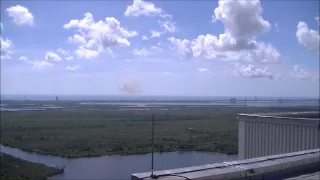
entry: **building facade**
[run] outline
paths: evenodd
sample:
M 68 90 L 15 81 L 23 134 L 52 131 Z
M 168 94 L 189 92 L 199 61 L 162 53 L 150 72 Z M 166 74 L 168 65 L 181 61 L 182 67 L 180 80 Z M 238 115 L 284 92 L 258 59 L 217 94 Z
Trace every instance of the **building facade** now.
M 239 122 L 239 142 L 238 151 L 239 159 L 245 159 L 280 154 L 299 151 L 320 148 L 320 122 L 319 118 L 310 118 L 288 117 L 284 117 L 283 114 L 274 115 L 244 114 L 239 114 L 238 118 Z

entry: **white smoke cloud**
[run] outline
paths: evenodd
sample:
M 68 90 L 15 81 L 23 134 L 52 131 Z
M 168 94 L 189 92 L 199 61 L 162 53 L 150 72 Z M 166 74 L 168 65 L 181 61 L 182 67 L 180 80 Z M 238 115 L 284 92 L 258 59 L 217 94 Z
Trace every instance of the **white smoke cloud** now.
M 119 87 L 120 91 L 126 93 L 134 95 L 134 94 L 138 94 L 142 92 L 140 84 L 138 80 L 134 78 L 129 78 L 131 79 L 126 79 Z

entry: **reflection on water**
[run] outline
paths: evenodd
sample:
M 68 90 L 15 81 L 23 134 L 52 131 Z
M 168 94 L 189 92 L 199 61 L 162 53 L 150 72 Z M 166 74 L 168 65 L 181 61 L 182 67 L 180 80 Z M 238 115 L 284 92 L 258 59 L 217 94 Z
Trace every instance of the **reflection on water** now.
M 110 105 L 128 107 L 155 107 L 174 106 L 178 106 L 197 107 L 201 107 L 218 106 L 237 107 L 244 106 L 245 102 L 230 103 L 229 101 L 222 101 L 220 102 L 82 102 L 78 104 L 83 105 Z M 319 102 L 317 101 L 291 101 L 280 103 L 276 101 L 248 101 L 247 103 L 246 101 L 246 106 L 259 107 L 286 107 L 305 106 L 319 106 Z
M 41 108 L 0 108 L 0 111 L 8 111 L 12 112 L 21 111 L 43 111 L 47 109 Z
M 1 145 L 1 152 L 3 152 L 22 159 L 55 167 L 66 167 L 64 173 L 50 178 L 52 180 L 64 180 L 77 179 L 81 180 L 94 179 L 110 179 L 114 180 L 121 179 L 129 179 L 132 173 L 151 171 L 151 154 L 119 156 L 119 155 L 85 158 L 67 159 L 62 157 L 41 155 L 36 153 L 28 153 L 15 148 L 6 147 Z M 177 168 L 200 165 L 236 160 L 238 155 L 233 155 L 229 156 L 224 154 L 199 152 L 170 152 L 168 153 L 155 153 L 155 169 L 160 170 Z

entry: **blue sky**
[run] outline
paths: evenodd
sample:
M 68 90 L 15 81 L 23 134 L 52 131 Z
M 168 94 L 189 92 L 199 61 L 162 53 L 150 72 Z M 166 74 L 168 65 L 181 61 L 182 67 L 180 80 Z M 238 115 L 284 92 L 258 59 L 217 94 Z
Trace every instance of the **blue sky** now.
M 183 1 L 178 1 L 1 1 L 1 94 L 35 94 L 118 95 L 123 94 L 213 96 L 233 95 L 244 96 L 319 96 L 319 1 L 313 1 L 205 1 Z

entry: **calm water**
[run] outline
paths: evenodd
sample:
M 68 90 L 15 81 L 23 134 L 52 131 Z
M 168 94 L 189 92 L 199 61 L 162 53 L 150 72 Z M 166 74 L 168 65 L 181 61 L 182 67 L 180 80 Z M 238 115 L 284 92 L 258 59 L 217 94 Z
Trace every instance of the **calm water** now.
M 132 173 L 151 171 L 151 154 L 119 156 L 121 155 L 82 158 L 70 159 L 54 156 L 48 156 L 35 153 L 28 153 L 16 148 L 13 148 L 0 145 L 1 152 L 32 162 L 44 164 L 48 166 L 57 167 L 55 166 L 61 167 L 65 166 L 65 173 L 49 178 L 52 180 L 64 180 L 77 179 L 82 180 L 93 179 L 97 180 L 102 179 L 110 179 L 114 180 L 121 179 L 129 179 Z M 238 159 L 237 155 L 228 156 L 224 154 L 199 152 L 171 152 L 167 153 L 155 153 L 155 169 L 160 170 L 185 167 L 215 163 L 234 160 Z

